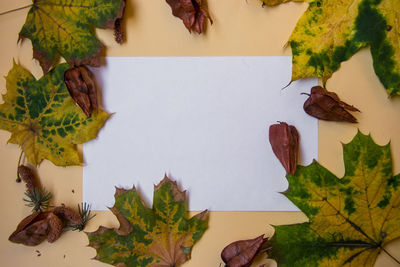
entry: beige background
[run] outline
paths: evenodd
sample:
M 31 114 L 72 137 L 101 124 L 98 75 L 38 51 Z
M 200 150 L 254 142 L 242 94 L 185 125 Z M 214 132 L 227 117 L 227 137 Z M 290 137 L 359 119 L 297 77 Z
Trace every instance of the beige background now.
M 269 56 L 291 55 L 290 50 L 283 47 L 298 19 L 307 7 L 307 4 L 286 4 L 273 8 L 261 8 L 261 3 L 257 0 L 208 0 L 211 14 L 215 24 L 208 28 L 206 35 L 188 34 L 181 21 L 171 15 L 171 10 L 164 0 L 129 0 L 124 25 L 127 31 L 127 42 L 121 46 L 113 42 L 112 33 L 105 31 L 99 31 L 99 36 L 109 47 L 106 55 L 113 56 Z M 368 47 L 343 64 L 341 68 L 329 81 L 327 85 L 329 90 L 337 92 L 342 99 L 358 107 L 363 112 L 357 115 L 360 122 L 356 125 L 341 123 L 319 122 L 319 157 L 321 163 L 340 177 L 344 174 L 341 142 L 349 142 L 355 134 L 358 126 L 363 133 L 371 133 L 376 142 L 383 145 L 391 140 L 394 162 L 394 173 L 400 172 L 400 98 L 389 99 L 372 69 L 372 61 Z M 21 219 L 28 215 L 30 211 L 22 202 L 24 185 L 15 183 L 17 163 L 20 150 L 16 145 L 6 143 L 11 134 L 0 130 L 0 162 L 2 185 L 0 191 L 0 206 L 2 218 L 0 222 L 0 256 L 2 266 L 108 266 L 100 262 L 89 259 L 95 256 L 95 250 L 86 246 L 88 242 L 85 233 L 69 232 L 65 234 L 53 245 L 45 242 L 36 247 L 26 247 L 8 242 L 8 237 Z M 192 259 L 183 266 L 189 267 L 218 266 L 221 262 L 219 255 L 223 247 L 234 240 L 251 238 L 264 233 L 271 236 L 273 229 L 270 224 L 286 224 L 306 221 L 306 217 L 299 212 L 210 212 L 209 228 L 193 250 Z M 27 9 L 9 14 L 0 16 L 0 33 L 1 39 L 0 60 L 0 75 L 5 76 L 11 67 L 14 59 L 30 70 L 38 78 L 42 75 L 37 62 L 32 59 L 32 48 L 29 40 L 17 46 L 18 33 L 25 20 Z M 65 203 L 70 206 L 74 206 L 81 201 L 82 186 L 82 167 L 57 167 L 45 160 L 38 169 L 43 185 L 54 194 L 53 204 Z M 93 231 L 101 224 L 110 227 L 118 227 L 117 220 L 108 212 L 97 212 L 95 219 L 91 221 L 86 230 Z M 33 3 L 28 0 L 2 0 L 0 4 L 0 12 Z M 381 255 L 375 266 L 397 266 L 387 255 Z M 400 259 L 400 240 L 389 245 L 387 249 Z M 262 255 L 254 266 L 267 262 L 274 265 Z M 4 79 L 0 79 L 1 94 L 6 92 Z

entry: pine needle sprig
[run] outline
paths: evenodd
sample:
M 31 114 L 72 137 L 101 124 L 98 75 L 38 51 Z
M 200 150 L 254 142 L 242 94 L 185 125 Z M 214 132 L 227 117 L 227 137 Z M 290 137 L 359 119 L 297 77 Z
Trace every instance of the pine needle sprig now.
M 85 227 L 88 222 L 89 221 L 97 215 L 95 214 L 91 214 L 91 205 L 86 203 L 87 202 L 83 202 L 80 206 L 78 203 L 78 213 L 82 220 L 82 223 L 78 224 L 73 224 L 68 226 L 63 229 L 67 230 L 71 230 L 74 231 L 78 230 L 79 231 L 83 231 Z
M 52 196 L 51 192 L 47 192 L 46 190 L 42 190 L 43 192 L 38 188 L 37 187 L 31 192 L 27 191 L 24 193 L 27 198 L 24 198 L 23 201 L 27 202 L 25 206 L 32 207 L 32 212 L 43 211 L 44 211 L 51 207 L 50 205 L 50 201 L 52 197 Z

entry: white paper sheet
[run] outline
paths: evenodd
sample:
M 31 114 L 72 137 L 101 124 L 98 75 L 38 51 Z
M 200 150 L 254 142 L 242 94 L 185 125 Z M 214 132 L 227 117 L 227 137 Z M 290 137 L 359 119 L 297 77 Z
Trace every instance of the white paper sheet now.
M 282 121 L 295 125 L 300 134 L 302 164 L 309 164 L 317 155 L 318 143 L 317 120 L 308 116 L 302 109 L 306 96 L 299 93 L 309 92 L 311 87 L 318 84 L 316 78 L 293 82 L 289 87 L 282 89 L 291 81 L 291 57 L 138 57 L 132 58 L 106 58 L 107 66 L 95 71 L 102 89 L 104 105 L 109 112 L 115 112 L 100 133 L 98 138 L 84 145 L 84 155 L 83 200 L 92 204 L 93 209 L 103 210 L 114 205 L 114 186 L 130 188 L 134 185 L 139 189 L 147 203 L 152 203 L 153 185 L 161 181 L 165 173 L 188 191 L 190 210 L 233 211 L 293 211 L 298 209 L 279 192 L 285 191 L 288 185 L 284 169 L 274 155 L 268 140 L 268 129 L 271 124 Z

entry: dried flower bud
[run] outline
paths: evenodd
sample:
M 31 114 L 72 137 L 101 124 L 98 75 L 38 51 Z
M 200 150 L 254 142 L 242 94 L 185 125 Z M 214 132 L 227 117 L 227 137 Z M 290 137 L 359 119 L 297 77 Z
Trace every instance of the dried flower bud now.
M 204 20 L 209 19 L 212 25 L 212 20 L 209 15 L 206 0 L 166 0 L 171 7 L 173 15 L 182 19 L 185 26 L 190 32 L 193 30 L 200 34 L 204 31 Z
M 18 174 L 19 176 L 26 184 L 27 189 L 30 194 L 33 194 L 35 189 L 37 185 L 35 180 L 35 176 L 33 172 L 29 167 L 22 165 L 21 164 L 18 168 Z
M 61 206 L 57 207 L 53 210 L 53 213 L 59 217 L 61 219 L 68 225 L 70 224 L 75 225 L 83 224 L 82 223 L 82 219 L 79 215 L 78 213 L 62 204 Z
M 298 132 L 295 127 L 288 124 L 284 122 L 280 122 L 279 124 L 274 124 L 270 126 L 269 131 L 269 139 L 272 149 L 274 153 L 281 163 L 287 172 L 292 175 L 295 173 L 297 167 L 299 146 L 299 136 Z
M 93 110 L 98 108 L 97 97 L 97 91 L 93 75 L 85 66 L 78 66 L 68 69 L 64 74 L 64 80 L 68 90 L 71 96 L 81 109 L 83 110 L 87 117 L 90 117 Z
M 114 29 L 114 37 L 116 42 L 120 44 L 122 44 L 124 40 L 124 36 L 122 26 L 122 19 L 117 19 L 115 20 Z
M 242 240 L 234 242 L 225 247 L 222 252 L 221 255 L 222 260 L 226 263 L 226 267 L 241 267 L 250 266 L 255 257 L 261 250 L 264 244 L 267 242 L 268 238 L 264 238 L 263 235 L 256 238 L 248 240 Z
M 312 87 L 310 96 L 305 102 L 303 107 L 306 113 L 310 115 L 319 119 L 331 121 L 344 121 L 353 123 L 357 123 L 357 119 L 351 114 L 347 111 L 359 111 L 358 109 L 340 100 L 336 93 L 332 92 L 329 92 L 324 88 L 320 86 Z

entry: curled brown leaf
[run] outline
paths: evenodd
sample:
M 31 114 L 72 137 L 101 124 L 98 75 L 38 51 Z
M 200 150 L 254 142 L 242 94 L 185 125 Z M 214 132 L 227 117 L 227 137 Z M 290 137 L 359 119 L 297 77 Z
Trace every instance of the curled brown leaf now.
M 81 109 L 83 110 L 87 117 L 90 117 L 93 110 L 98 108 L 96 83 L 95 83 L 93 74 L 84 66 L 78 66 L 68 69 L 64 74 L 64 80 L 68 90 L 71 96 Z
M 230 244 L 224 248 L 221 254 L 221 258 L 225 263 L 227 267 L 246 267 L 250 266 L 253 261 L 255 257 L 261 250 L 264 244 L 267 242 L 268 238 L 264 238 L 262 234 L 261 236 L 257 237 L 253 239 L 236 241 Z
M 193 30 L 200 34 L 204 31 L 205 20 L 208 19 L 212 25 L 213 21 L 209 15 L 206 0 L 166 0 L 170 6 L 172 10 L 173 15 L 181 19 L 186 27 L 190 32 Z
M 269 131 L 269 139 L 272 149 L 274 153 L 281 163 L 287 172 L 292 175 L 295 173 L 297 167 L 299 148 L 299 135 L 297 129 L 293 126 L 289 125 L 283 121 L 278 124 L 274 124 L 270 126 Z
M 357 119 L 353 115 L 348 112 L 351 111 L 359 111 L 358 109 L 340 100 L 336 93 L 327 91 L 326 89 L 320 86 L 316 86 L 311 88 L 311 92 L 308 99 L 305 102 L 303 107 L 306 113 L 314 117 L 322 120 L 333 121 L 344 121 L 352 123 L 356 123 Z

